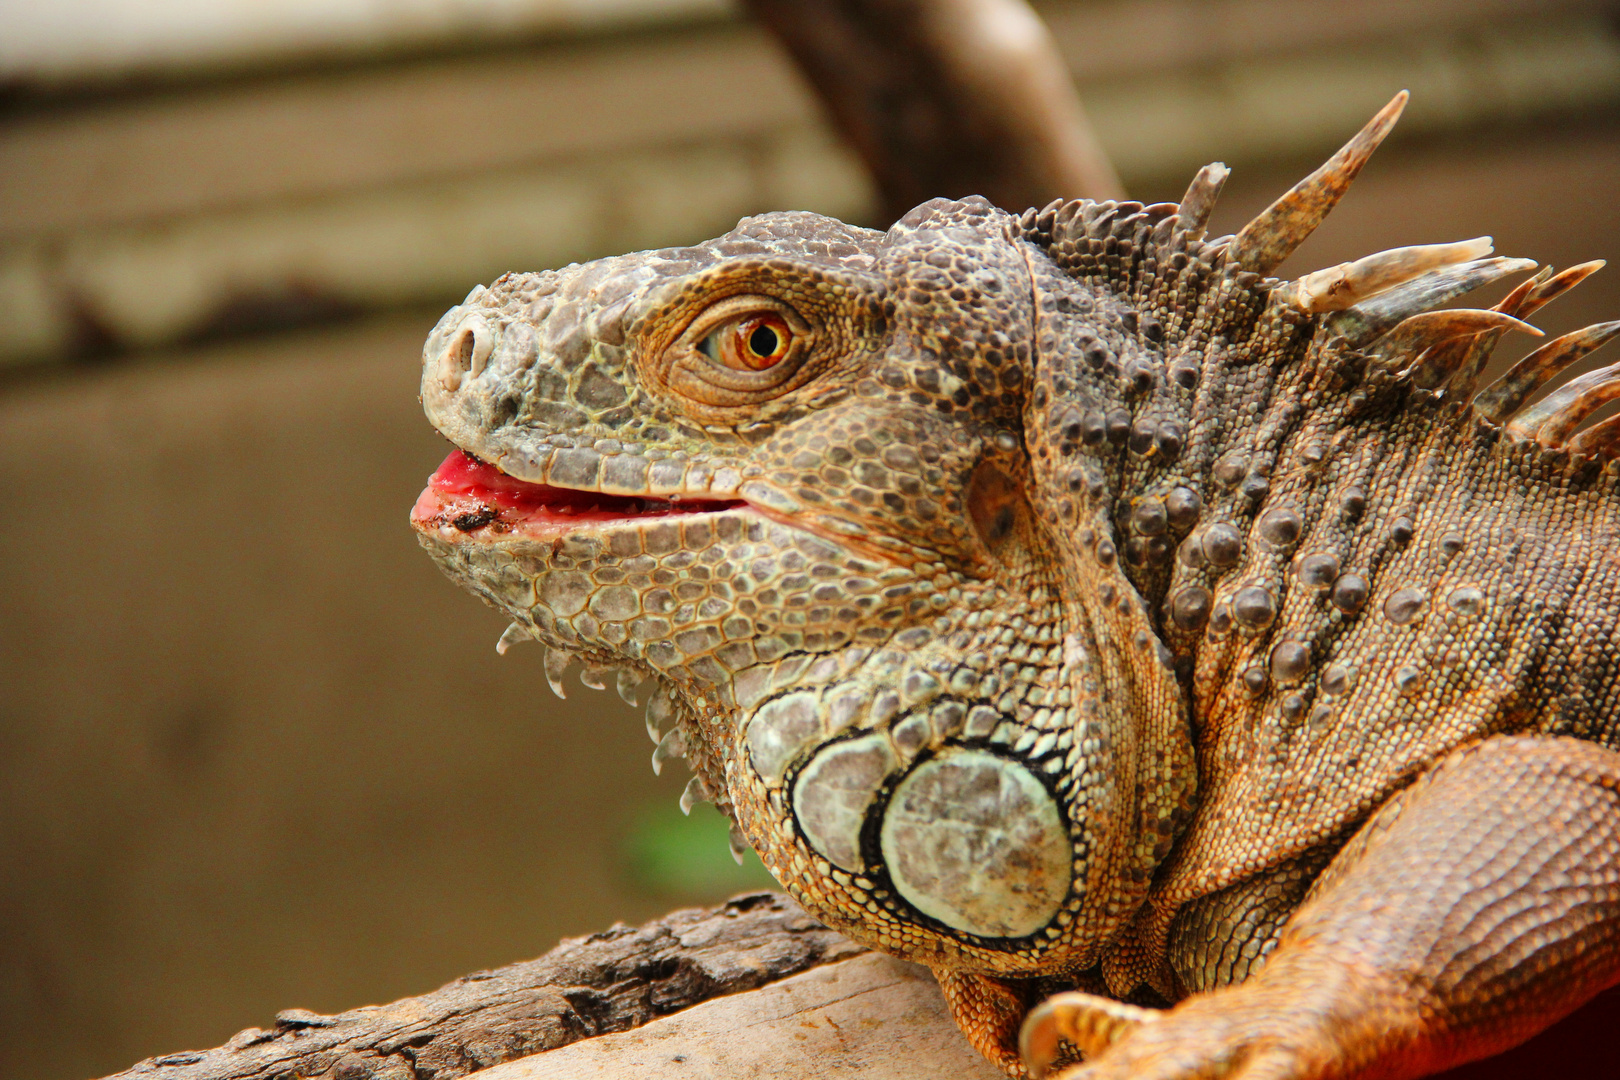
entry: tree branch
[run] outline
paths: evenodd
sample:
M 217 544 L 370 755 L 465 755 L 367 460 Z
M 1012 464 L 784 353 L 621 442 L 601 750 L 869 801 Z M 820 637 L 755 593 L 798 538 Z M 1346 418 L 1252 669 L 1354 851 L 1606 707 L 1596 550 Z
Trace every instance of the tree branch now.
M 142 1061 L 115 1080 L 419 1080 L 455 1080 L 473 1071 L 606 1033 L 624 1031 L 709 999 L 758 987 L 816 966 L 858 955 L 865 950 L 816 922 L 780 893 L 760 893 L 736 897 L 720 908 L 681 910 L 638 928 L 621 925 L 585 938 L 567 940 L 541 958 L 463 977 L 429 994 L 325 1017 L 298 1008 L 282 1011 L 270 1029 L 248 1028 L 213 1050 L 170 1054 Z
M 752 13 L 778 37 L 815 88 L 835 122 L 874 174 L 889 221 L 930 197 L 978 194 L 1015 213 L 1060 198 L 1117 198 L 1122 194 L 1118 179 L 1090 129 L 1066 67 L 1043 23 L 1023 0 L 743 0 Z

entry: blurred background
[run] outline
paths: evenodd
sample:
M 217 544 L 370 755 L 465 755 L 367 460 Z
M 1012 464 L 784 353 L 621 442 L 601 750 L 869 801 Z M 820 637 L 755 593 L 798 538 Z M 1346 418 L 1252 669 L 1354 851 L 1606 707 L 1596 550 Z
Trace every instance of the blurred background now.
M 876 189 L 775 40 L 720 0 L 0 0 L 0 469 L 15 505 L 0 521 L 0 1080 L 67 1080 L 114 1071 L 150 1054 L 214 1044 L 290 1005 L 330 1012 L 428 990 L 462 973 L 540 954 L 562 937 L 724 896 L 763 880 L 757 862 L 735 869 L 714 812 L 679 815 L 684 768 L 654 778 L 639 715 L 614 697 L 577 687 L 560 703 L 545 688 L 537 645 L 493 651 L 504 622 L 440 577 L 405 525 L 414 496 L 446 450 L 415 401 L 420 342 L 443 308 L 503 272 L 703 239 L 760 210 L 807 209 L 883 226 Z M 1596 0 L 1051 0 L 1037 5 L 1076 81 L 1098 139 L 1132 198 L 1175 199 L 1199 164 L 1221 158 L 1235 169 L 1211 231 L 1230 232 L 1335 148 L 1400 87 L 1414 91 L 1407 117 L 1341 208 L 1281 272 L 1311 269 L 1395 245 L 1495 234 L 1498 251 L 1563 266 L 1620 252 L 1620 7 Z M 1611 269 L 1536 318 L 1551 334 L 1620 315 L 1620 274 Z

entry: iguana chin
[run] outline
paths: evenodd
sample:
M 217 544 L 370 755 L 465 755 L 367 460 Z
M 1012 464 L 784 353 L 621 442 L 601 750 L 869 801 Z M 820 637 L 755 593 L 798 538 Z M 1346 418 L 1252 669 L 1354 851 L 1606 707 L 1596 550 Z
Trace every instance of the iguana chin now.
M 1015 1077 L 1060 1065 L 1066 1077 L 1411 1077 L 1496 1052 L 1547 1026 L 1620 976 L 1620 418 L 1576 427 L 1620 390 L 1620 365 L 1592 372 L 1531 403 L 1550 377 L 1620 331 L 1610 322 L 1544 344 L 1483 391 L 1475 385 L 1498 338 L 1602 264 L 1534 273 L 1491 310 L 1442 309 L 1458 296 L 1535 264 L 1489 256 L 1489 240 L 1394 250 L 1283 282 L 1267 275 L 1322 221 L 1399 115 L 1404 92 L 1334 157 L 1232 237 L 1206 239 L 1205 223 L 1227 170 L 1205 167 L 1179 204 L 1066 202 L 1012 216 L 978 199 L 926 202 L 882 234 L 803 212 L 754 216 L 716 241 L 502 278 L 448 312 L 425 343 L 422 399 L 431 421 L 456 445 L 411 514 L 422 543 L 448 574 L 514 620 L 502 642 L 542 640 L 552 683 L 578 658 L 588 685 L 656 683 L 647 717 L 659 760 L 684 754 L 695 774 L 684 798 L 712 799 L 792 895 L 824 922 L 875 948 L 931 966 L 969 1040 Z

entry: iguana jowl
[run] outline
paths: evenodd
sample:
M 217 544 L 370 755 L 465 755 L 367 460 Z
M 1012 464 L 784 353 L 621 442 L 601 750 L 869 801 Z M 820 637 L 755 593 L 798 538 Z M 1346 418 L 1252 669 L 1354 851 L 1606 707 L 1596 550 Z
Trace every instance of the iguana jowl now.
M 1207 240 L 1204 225 L 1227 170 L 1206 167 L 1179 204 L 1066 202 L 1013 217 L 977 199 L 925 203 L 882 234 L 802 212 L 752 217 L 716 241 L 502 278 L 445 315 L 425 345 L 422 397 L 430 419 L 459 448 L 433 476 L 411 519 L 445 572 L 515 620 L 507 635 L 546 642 L 552 681 L 579 657 L 593 686 L 616 667 L 621 691 L 652 677 L 655 760 L 683 752 L 696 773 L 686 796 L 712 799 L 800 903 L 856 940 L 933 967 L 968 1038 L 1009 1072 L 1032 1069 L 1081 1050 L 1074 1077 L 1415 1076 L 1513 1045 L 1620 978 L 1620 418 L 1575 429 L 1620 390 L 1620 364 L 1527 402 L 1556 373 L 1620 331 L 1612 322 L 1548 342 L 1483 391 L 1475 386 L 1497 338 L 1600 265 L 1534 273 L 1491 310 L 1441 309 L 1457 296 L 1535 264 L 1489 256 L 1489 240 L 1391 251 L 1285 282 L 1267 276 L 1330 211 L 1400 112 L 1403 93 L 1337 155 L 1234 236 Z

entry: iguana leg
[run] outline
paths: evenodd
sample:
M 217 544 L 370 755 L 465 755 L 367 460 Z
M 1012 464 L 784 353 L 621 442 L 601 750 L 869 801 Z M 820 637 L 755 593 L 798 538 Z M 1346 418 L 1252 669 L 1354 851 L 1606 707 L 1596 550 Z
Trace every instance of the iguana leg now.
M 1100 972 L 1094 969 L 1062 976 L 1034 979 L 1013 979 L 936 968 L 935 973 L 951 1015 L 970 1043 L 981 1055 L 1017 1080 L 1028 1080 L 1030 1075 L 1021 1056 L 1020 1030 L 1032 1008 L 1058 991 L 1080 988 L 1101 993 L 1105 987 Z
M 1620 753 L 1572 739 L 1504 736 L 1455 754 L 1381 808 L 1331 863 L 1286 926 L 1264 967 L 1246 982 L 1186 999 L 1170 1010 L 1108 1021 L 1109 1004 L 1084 995 L 1058 996 L 1032 1014 L 1025 1042 L 1037 1049 L 1070 1031 L 1091 1042 L 1096 1058 L 1060 1074 L 1066 1080 L 1151 1080 L 1418 1077 L 1504 1050 L 1551 1024 L 1620 979 Z
M 977 1051 L 1012 1077 L 1021 1079 L 1029 1076 L 1017 1052 L 1019 1027 L 1035 996 L 1023 984 L 988 976 L 936 969 L 936 975 L 948 1008 L 959 1027 Z

